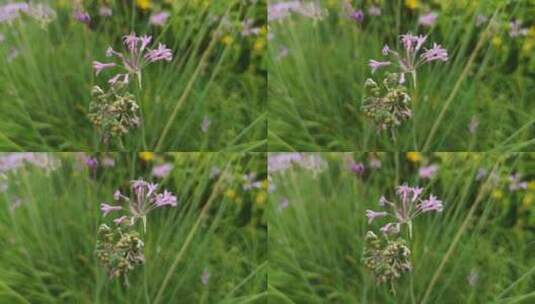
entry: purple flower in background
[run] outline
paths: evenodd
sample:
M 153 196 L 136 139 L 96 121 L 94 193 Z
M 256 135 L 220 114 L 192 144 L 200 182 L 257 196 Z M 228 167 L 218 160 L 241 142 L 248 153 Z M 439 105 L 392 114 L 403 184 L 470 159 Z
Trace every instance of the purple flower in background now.
M 268 22 L 280 21 L 288 17 L 292 13 L 296 13 L 309 18 L 316 20 L 323 18 L 325 12 L 315 3 L 309 2 L 305 3 L 298 1 L 287 1 L 268 5 Z
M 423 26 L 426 27 L 431 27 L 435 24 L 438 17 L 438 14 L 435 12 L 431 12 L 419 17 L 418 24 Z
M 439 168 L 438 165 L 434 164 L 430 165 L 419 168 L 419 177 L 423 179 L 430 179 L 435 176 Z
M 355 163 L 357 162 L 351 161 L 349 165 L 351 171 L 359 176 L 360 176 L 364 175 L 365 171 L 365 167 L 363 163 L 361 162 Z
M 368 9 L 367 11 L 370 16 L 379 16 L 383 13 L 382 12 L 380 7 L 375 5 L 371 5 Z
M 381 62 L 383 61 L 377 61 L 372 59 L 372 60 L 369 61 L 369 64 L 368 64 L 372 71 L 372 73 L 375 73 L 376 70 L 383 67 L 391 65 L 391 62 L 387 61 Z
M 89 169 L 94 170 L 98 167 L 98 160 L 94 157 L 87 156 L 85 160 L 85 163 Z
M 74 19 L 81 23 L 88 24 L 91 22 L 91 18 L 89 14 L 86 12 L 82 10 L 76 10 L 73 14 Z
M 104 17 L 111 17 L 113 13 L 111 8 L 110 7 L 105 5 L 101 5 L 99 8 L 99 16 Z
M 203 133 L 207 133 L 211 124 L 211 120 L 208 116 L 204 116 L 204 117 L 201 123 L 201 130 Z
M 158 178 L 162 178 L 162 179 L 167 177 L 174 167 L 173 164 L 169 163 L 165 163 L 165 164 L 158 165 L 153 167 L 152 171 L 152 175 Z
M 368 209 L 367 211 L 366 209 L 366 215 L 368 218 L 368 224 L 372 223 L 374 219 L 381 217 L 387 216 L 389 214 L 386 212 L 376 212 Z
M 363 11 L 359 9 L 355 11 L 350 14 L 351 19 L 359 23 L 361 23 L 365 20 L 364 19 L 365 16 Z
M 11 3 L 0 6 L 0 23 L 8 22 L 12 21 L 20 16 L 20 12 L 26 12 L 26 14 L 29 10 L 29 4 L 23 2 L 19 2 L 17 3 Z
M 113 206 L 106 203 L 102 203 L 100 206 L 100 208 L 103 214 L 103 216 L 105 216 L 109 213 L 114 211 L 118 211 L 122 209 L 122 207 L 120 206 Z
M 162 11 L 155 13 L 150 16 L 150 24 L 157 26 L 164 26 L 166 23 L 170 15 L 169 12 L 165 11 Z
M 443 48 L 439 44 L 433 43 L 433 48 L 431 49 L 426 50 L 421 56 L 425 63 L 437 60 L 444 61 L 444 62 L 448 61 L 448 55 L 447 51 Z

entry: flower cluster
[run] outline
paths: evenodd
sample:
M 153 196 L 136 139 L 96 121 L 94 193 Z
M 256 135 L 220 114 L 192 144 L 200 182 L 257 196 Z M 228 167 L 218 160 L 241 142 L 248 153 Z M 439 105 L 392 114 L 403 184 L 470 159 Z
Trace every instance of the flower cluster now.
M 443 48 L 440 44 L 434 43 L 432 48 L 426 49 L 422 52 L 422 49 L 427 40 L 427 36 L 420 35 L 416 36 L 409 33 L 401 35 L 401 41 L 404 48 L 404 53 L 401 54 L 393 50 L 387 45 L 384 46 L 382 50 L 382 55 L 391 57 L 398 65 L 400 75 L 400 83 L 405 83 L 405 74 L 408 73 L 414 74 L 418 68 L 424 64 L 435 61 L 441 61 L 445 62 L 449 60 L 447 50 Z M 373 73 L 380 68 L 391 65 L 393 61 L 382 61 L 370 60 L 369 65 Z
M 131 194 L 129 198 L 118 190 L 114 193 L 114 200 L 117 204 L 122 202 L 126 203 L 128 208 L 124 208 L 120 205 L 111 205 L 107 203 L 101 203 L 101 210 L 104 216 L 108 215 L 109 213 L 126 209 L 128 210 L 129 214 L 121 216 L 113 220 L 115 224 L 133 226 L 138 219 L 143 219 L 144 229 L 146 231 L 146 216 L 153 210 L 157 208 L 166 206 L 177 207 L 177 198 L 170 192 L 164 189 L 163 192 L 158 191 L 159 185 L 155 183 L 151 183 L 147 182 L 142 179 L 131 181 Z
M 279 21 L 285 19 L 292 13 L 296 13 L 309 18 L 316 20 L 322 19 L 326 13 L 323 9 L 316 4 L 312 2 L 304 3 L 300 1 L 286 1 L 269 5 L 268 10 L 268 21 Z
M 379 205 L 389 210 L 389 212 L 385 211 L 378 212 L 371 210 L 366 210 L 366 215 L 370 224 L 377 218 L 386 217 L 394 219 L 380 228 L 381 232 L 386 235 L 396 234 L 400 233 L 401 225 L 406 223 L 409 227 L 409 236 L 412 236 L 412 227 L 411 223 L 414 218 L 423 213 L 434 212 L 443 212 L 443 202 L 431 193 L 427 199 L 422 199 L 423 188 L 417 187 L 411 187 L 405 184 L 396 187 L 396 194 L 399 200 L 397 201 L 389 201 L 383 195 L 379 201 Z
M 365 92 L 361 106 L 361 111 L 376 124 L 378 131 L 390 129 L 401 125 L 406 120 L 410 119 L 412 116 L 410 105 L 411 98 L 407 92 L 406 87 L 399 83 L 399 74 L 393 73 L 389 73 L 383 82 L 383 87 L 380 87 L 373 79 L 367 79 L 365 86 Z
M 128 286 L 127 274 L 137 266 L 144 263 L 144 253 L 143 255 L 144 244 L 137 232 L 133 231 L 123 232 L 120 228 L 112 229 L 104 223 L 99 228 L 97 238 L 95 254 L 100 263 L 106 268 L 110 278 L 123 278 L 125 285 Z
M 410 259 L 411 252 L 406 243 L 403 239 L 389 240 L 383 240 L 378 238 L 372 231 L 368 231 L 365 239 L 366 243 L 362 260 L 365 267 L 372 271 L 378 284 L 390 283 L 391 291 L 394 292 L 394 281 L 400 278 L 403 273 L 411 271 L 412 267 Z
M 122 94 L 117 88 L 111 88 L 107 93 L 98 86 L 95 86 L 92 91 L 93 98 L 90 104 L 89 109 L 88 118 L 102 133 L 102 140 L 106 145 L 112 136 L 120 136 L 126 134 L 131 129 L 138 127 L 141 121 L 138 115 L 139 107 L 136 102 L 133 95 L 127 92 Z
M 144 67 L 151 63 L 163 60 L 166 61 L 171 61 L 173 57 L 172 51 L 163 44 L 159 43 L 157 48 L 152 49 L 148 48 L 149 44 L 151 43 L 152 37 L 146 35 L 138 37 L 133 31 L 132 33 L 123 37 L 123 43 L 126 50 L 124 53 L 115 51 L 111 46 L 107 49 L 106 54 L 107 57 L 116 57 L 120 59 L 119 64 L 114 62 L 106 63 L 102 63 L 97 61 L 93 61 L 93 65 L 96 75 L 98 75 L 105 69 L 117 67 L 121 68 L 122 72 L 116 74 L 115 76 L 108 80 L 108 83 L 113 86 L 119 83 L 128 84 L 131 76 L 137 77 L 139 86 L 141 88 L 141 72 Z
M 20 17 L 22 12 L 27 15 L 41 23 L 48 23 L 52 21 L 56 18 L 56 13 L 53 9 L 48 6 L 44 4 L 37 4 L 22 2 L 17 2 L 13 3 L 10 3 L 0 6 L 0 23 L 12 22 Z

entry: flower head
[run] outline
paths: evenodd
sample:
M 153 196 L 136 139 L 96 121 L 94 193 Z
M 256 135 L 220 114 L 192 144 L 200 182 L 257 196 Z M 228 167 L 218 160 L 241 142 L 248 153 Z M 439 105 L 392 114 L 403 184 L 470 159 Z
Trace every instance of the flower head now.
M 166 190 L 163 191 L 165 192 L 156 195 L 154 202 L 155 205 L 159 207 L 168 205 L 173 206 L 173 207 L 177 205 L 177 201 L 176 197 Z
M 89 24 L 91 22 L 91 18 L 89 14 L 87 12 L 80 10 L 78 10 L 73 13 L 73 15 L 74 19 L 80 22 L 85 24 Z
M 160 42 L 157 49 L 150 50 L 147 54 L 146 54 L 144 58 L 150 63 L 162 60 L 169 61 L 173 60 L 172 59 L 172 54 L 171 50 L 161 43 Z
M 429 62 L 437 60 L 444 61 L 444 62 L 448 61 L 448 53 L 446 49 L 442 48 L 440 44 L 433 43 L 433 48 L 431 49 L 426 50 L 421 56 L 421 57 L 426 63 Z
M 426 166 L 419 168 L 419 177 L 423 179 L 430 179 L 435 175 L 438 170 L 439 166 L 435 164 L 431 164 L 433 165 Z
M 422 201 L 420 205 L 420 208 L 423 213 L 432 211 L 441 212 L 443 211 L 443 208 L 442 201 L 437 199 L 434 195 L 430 195 L 428 199 Z
M 364 19 L 365 16 L 363 11 L 359 9 L 355 11 L 350 14 L 351 19 L 355 20 L 356 22 L 361 23 L 365 20 Z
M 152 175 L 158 178 L 163 178 L 167 177 L 174 167 L 173 164 L 169 163 L 163 163 L 165 164 L 158 165 L 153 167 L 152 171 Z

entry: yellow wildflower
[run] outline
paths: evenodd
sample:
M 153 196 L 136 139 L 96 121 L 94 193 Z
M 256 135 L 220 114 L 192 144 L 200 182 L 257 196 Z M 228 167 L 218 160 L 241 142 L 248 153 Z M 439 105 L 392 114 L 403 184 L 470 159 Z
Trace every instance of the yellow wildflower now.
M 503 193 L 500 189 L 496 189 L 491 193 L 491 197 L 496 200 L 499 200 L 503 198 Z
M 327 6 L 331 8 L 333 8 L 338 4 L 338 0 L 328 0 L 327 2 Z
M 492 45 L 497 48 L 500 48 L 503 42 L 502 38 L 498 36 L 494 36 L 491 41 Z
M 535 191 L 535 180 L 531 180 L 528 184 L 527 189 L 531 191 Z
M 230 45 L 234 42 L 234 38 L 233 37 L 229 35 L 226 35 L 222 37 L 221 42 L 226 45 Z
M 410 9 L 413 10 L 418 9 L 420 6 L 421 5 L 419 0 L 405 0 L 405 6 Z
M 258 205 L 262 205 L 266 202 L 267 198 L 267 196 L 266 192 L 262 191 L 256 195 L 255 202 Z
M 136 0 L 136 3 L 139 8 L 143 10 L 147 10 L 150 9 L 151 5 L 151 0 Z
M 229 189 L 225 191 L 224 195 L 230 199 L 233 200 L 235 199 L 237 195 L 235 190 L 231 189 Z
M 261 183 L 261 189 L 268 190 L 269 186 L 269 181 L 268 179 L 264 179 Z
M 526 209 L 529 209 L 533 203 L 534 199 L 535 199 L 535 195 L 532 193 L 527 193 L 529 194 L 525 195 L 522 201 L 522 207 Z
M 422 160 L 422 156 L 421 153 L 417 152 L 408 152 L 406 155 L 407 159 L 411 162 L 416 163 L 420 162 Z
M 254 51 L 258 53 L 262 52 L 266 44 L 264 39 L 262 38 L 255 40 L 255 42 L 253 48 Z
M 140 152 L 139 154 L 139 158 L 144 161 L 147 161 L 145 162 L 151 161 L 155 158 L 155 154 L 152 152 Z

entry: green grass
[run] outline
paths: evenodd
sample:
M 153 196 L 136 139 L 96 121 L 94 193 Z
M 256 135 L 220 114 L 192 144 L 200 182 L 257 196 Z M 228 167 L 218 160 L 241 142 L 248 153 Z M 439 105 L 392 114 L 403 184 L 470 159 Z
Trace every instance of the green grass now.
M 261 65 L 262 55 L 252 52 L 253 38 L 240 36 L 241 23 L 244 18 L 252 18 L 259 27 L 265 18 L 265 3 L 261 2 L 256 6 L 244 6 L 237 0 L 231 0 L 224 3 L 214 2 L 208 5 L 197 2 L 178 2 L 165 8 L 172 14 L 163 28 L 152 26 L 147 22 L 152 11 L 141 11 L 129 1 L 116 1 L 112 7 L 114 14 L 110 19 L 98 18 L 96 1 L 84 1 L 93 19 L 90 28 L 76 21 L 71 17 L 73 9 L 70 4 L 61 6 L 59 1 L 52 6 L 57 12 L 57 18 L 49 24 L 43 25 L 25 16 L 11 23 L 0 24 L 0 31 L 6 38 L 0 46 L 0 103 L 2 107 L 0 118 L 0 149 L 4 151 L 188 151 L 261 151 L 266 144 L 266 75 Z M 154 63 L 143 70 L 142 90 L 131 84 L 130 88 L 141 108 L 142 126 L 119 139 L 114 139 L 108 148 L 100 143 L 101 133 L 92 126 L 87 117 L 93 84 L 107 87 L 106 81 L 114 75 L 107 70 L 95 78 L 91 64 L 93 60 L 106 62 L 105 51 L 109 45 L 122 51 L 121 38 L 132 31 L 153 36 L 153 43 L 162 42 L 173 50 L 174 61 Z M 206 115 L 213 121 L 207 133 L 202 133 L 200 125 Z M 234 41 L 230 46 L 220 42 L 223 36 L 231 36 Z M 9 62 L 7 57 L 13 48 L 20 54 Z
M 321 20 L 313 20 L 295 14 L 280 22 L 270 23 L 274 38 L 270 41 L 268 98 L 269 116 L 269 151 L 483 151 L 496 150 L 528 151 L 533 148 L 534 110 L 531 104 L 535 96 L 533 77 L 535 65 L 529 54 L 521 54 L 522 47 L 531 37 L 509 38 L 509 21 L 520 18 L 526 28 L 533 24 L 533 2 L 477 1 L 441 2 L 419 1 L 440 14 L 435 27 L 425 28 L 417 25 L 418 15 L 424 14 L 426 10 L 411 11 L 403 5 L 404 1 L 386 1 L 382 8 L 382 15 L 378 17 L 367 16 L 362 25 L 343 17 L 338 1 L 317 1 L 329 14 Z M 373 122 L 367 119 L 360 110 L 364 81 L 372 75 L 367 64 L 370 59 L 384 60 L 380 51 L 386 42 L 394 49 L 400 49 L 399 35 L 407 32 L 429 35 L 428 44 L 434 41 L 444 46 L 449 52 L 450 61 L 429 63 L 418 70 L 418 89 L 411 89 L 413 117 L 396 131 L 396 141 L 392 140 L 388 133 L 377 133 Z M 483 14 L 490 18 L 495 14 L 496 27 L 489 27 L 488 23 L 476 28 L 475 21 L 477 14 Z M 475 134 L 470 134 L 468 126 L 473 116 L 480 120 L 480 126 Z M 498 48 L 490 42 L 497 37 L 503 40 Z M 288 56 L 280 58 L 280 48 L 288 48 Z M 365 8 L 362 1 L 351 1 L 356 7 Z M 374 77 L 381 80 L 384 72 L 377 72 Z M 327 3 L 338 3 L 334 7 Z
M 113 192 L 119 187 L 123 190 L 131 179 L 142 177 L 150 180 L 151 163 L 140 161 L 135 154 L 111 154 L 117 164 L 112 168 L 98 168 L 96 172 L 87 170 L 74 154 L 55 154 L 51 156 L 61 160 L 61 165 L 54 170 L 46 170 L 28 165 L 15 171 L 7 172 L 8 190 L 0 195 L 0 301 L 7 303 L 175 303 L 179 298 L 182 303 L 251 303 L 265 298 L 267 265 L 267 233 L 261 206 L 254 203 L 253 192 L 240 192 L 243 198 L 239 204 L 223 194 L 229 189 L 242 189 L 241 175 L 256 171 L 258 178 L 265 176 L 265 158 L 263 154 L 189 153 L 158 155 L 174 164 L 175 168 L 160 184 L 177 195 L 181 203 L 175 208 L 159 208 L 149 213 L 147 231 L 143 235 L 140 223 L 135 227 L 143 236 L 145 244 L 145 264 L 130 272 L 128 289 L 118 280 L 110 280 L 94 254 L 97 228 L 102 222 L 112 226 L 113 213 L 103 218 L 99 209 L 100 202 L 112 201 Z M 206 270 L 211 274 L 208 284 L 203 286 L 200 275 Z M 210 177 L 214 166 L 227 171 L 218 177 Z M 18 196 L 22 203 L 15 209 L 12 204 Z
M 522 173 L 524 180 L 534 180 L 535 156 L 531 154 L 511 155 L 488 153 L 442 153 L 424 156 L 423 162 L 440 164 L 440 170 L 431 181 L 418 179 L 418 164 L 408 162 L 402 154 L 385 153 L 379 155 L 383 166 L 379 169 L 368 169 L 364 177 L 358 177 L 348 169 L 342 153 L 321 153 L 328 165 L 323 171 L 314 173 L 297 167 L 272 175 L 275 191 L 270 195 L 269 222 L 269 256 L 268 287 L 270 298 L 276 303 L 532 303 L 535 298 L 533 291 L 535 280 L 535 261 L 532 254 L 535 245 L 533 205 L 522 202 L 527 195 L 533 199 L 534 190 L 509 191 L 507 178 L 511 172 Z M 379 219 L 368 225 L 365 213 L 367 209 L 382 211 L 377 202 L 382 194 L 391 200 L 394 196 L 394 187 L 404 182 L 425 187 L 425 193 L 433 193 L 444 201 L 444 212 L 421 215 L 414 220 L 413 239 L 409 242 L 412 254 L 413 271 L 403 276 L 396 284 L 396 295 L 392 294 L 387 286 L 376 285 L 372 275 L 361 262 L 364 238 L 367 231 L 372 230 L 379 234 L 378 229 L 386 221 Z M 479 167 L 493 170 L 501 178 L 475 181 Z M 472 271 L 478 275 L 477 283 L 471 287 L 467 279 Z M 372 154 L 358 153 L 353 155 L 357 161 L 365 161 Z M 279 203 L 285 199 L 289 200 L 287 209 Z

